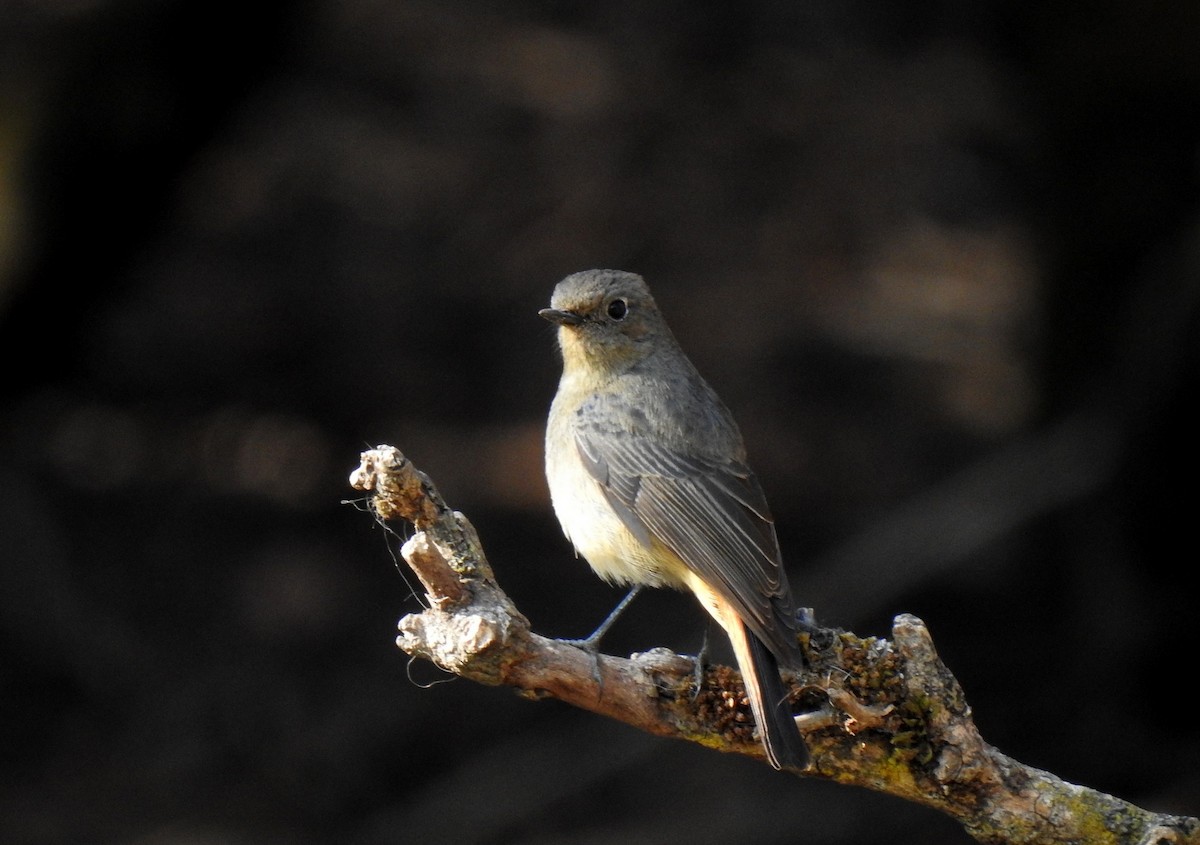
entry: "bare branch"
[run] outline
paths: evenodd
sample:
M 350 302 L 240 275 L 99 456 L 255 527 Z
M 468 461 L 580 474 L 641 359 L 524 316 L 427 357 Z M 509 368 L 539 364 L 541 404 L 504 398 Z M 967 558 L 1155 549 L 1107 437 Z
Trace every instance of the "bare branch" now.
M 886 792 L 936 809 L 956 819 L 979 842 L 1036 845 L 1086 842 L 1095 845 L 1200 845 L 1200 819 L 1152 813 L 1103 793 L 1075 785 L 1006 757 L 980 738 L 961 687 L 937 656 L 929 630 L 919 618 L 902 614 L 894 620 L 891 641 L 818 627 L 803 636 L 810 669 L 792 679 L 797 721 L 813 753 L 813 763 L 803 774 Z M 371 507 L 379 520 L 404 519 L 419 529 L 401 551 L 427 591 L 430 609 L 400 619 L 397 643 L 408 654 L 426 658 L 448 671 L 484 684 L 509 686 L 530 697 L 552 697 L 657 735 L 686 739 L 723 751 L 763 757 L 738 672 L 725 666 L 709 667 L 696 691 L 694 661 L 661 648 L 626 658 L 604 655 L 597 658 L 572 645 L 537 635 L 496 582 L 474 529 L 463 515 L 448 508 L 429 479 L 393 447 L 382 446 L 362 454 L 362 463 L 350 478 L 354 488 L 373 492 Z

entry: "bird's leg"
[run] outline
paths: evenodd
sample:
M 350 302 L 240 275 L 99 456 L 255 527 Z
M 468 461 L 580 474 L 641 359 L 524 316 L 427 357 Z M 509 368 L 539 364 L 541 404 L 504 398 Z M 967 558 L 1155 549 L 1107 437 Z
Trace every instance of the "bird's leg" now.
M 807 607 L 802 607 L 796 609 L 795 619 L 798 629 L 804 633 L 812 633 L 818 629 L 813 608 Z
M 593 657 L 595 662 L 593 673 L 598 684 L 601 680 L 599 657 L 599 646 L 602 639 L 620 615 L 642 589 L 644 585 L 639 584 L 632 587 L 630 591 L 609 614 L 596 630 L 586 638 L 580 639 L 560 639 L 559 641 L 579 648 L 590 653 Z
M 609 614 L 596 630 L 586 638 L 578 639 L 559 639 L 563 643 L 571 644 L 590 652 L 598 652 L 600 642 L 620 615 L 643 588 L 640 584 L 632 587 L 630 591 Z
M 796 609 L 794 617 L 798 633 L 803 634 L 810 638 L 820 630 L 813 609 L 809 607 L 801 607 Z M 812 646 L 811 639 L 801 645 L 802 666 L 806 668 L 811 667 L 811 661 L 807 650 Z
M 701 690 L 704 679 L 705 670 L 708 664 L 708 647 L 709 643 L 708 638 L 709 629 L 707 624 L 704 629 L 702 642 L 699 650 L 694 659 L 694 673 L 693 677 L 694 683 L 693 701 L 698 698 Z

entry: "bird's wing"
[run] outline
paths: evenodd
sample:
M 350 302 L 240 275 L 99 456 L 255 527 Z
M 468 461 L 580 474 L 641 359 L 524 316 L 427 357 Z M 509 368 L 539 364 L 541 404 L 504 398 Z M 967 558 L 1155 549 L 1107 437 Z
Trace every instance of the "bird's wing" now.
M 576 432 L 576 443 L 584 465 L 599 483 L 622 522 L 648 547 L 652 535 L 673 551 L 694 572 L 733 605 L 744 622 L 784 663 L 792 663 L 797 652 L 794 612 L 773 523 L 761 486 L 747 465 L 734 461 L 720 463 L 672 450 L 647 437 L 624 432 L 617 436 L 599 436 L 597 432 L 585 430 Z

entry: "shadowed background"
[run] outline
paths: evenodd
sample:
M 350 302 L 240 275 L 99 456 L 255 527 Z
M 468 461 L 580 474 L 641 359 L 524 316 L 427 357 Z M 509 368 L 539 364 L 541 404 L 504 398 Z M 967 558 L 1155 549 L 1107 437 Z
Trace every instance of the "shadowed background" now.
M 419 608 L 388 552 L 395 543 L 355 506 L 346 480 L 362 449 L 385 441 L 403 449 L 476 524 L 500 581 L 542 634 L 585 636 L 621 596 L 573 558 L 550 509 L 541 467 L 541 431 L 559 371 L 552 328 L 535 316 L 562 275 L 597 266 L 645 275 L 682 344 L 735 413 L 773 507 L 796 595 L 823 623 L 884 636 L 896 612 L 921 615 L 965 690 L 985 739 L 1019 760 L 1159 811 L 1200 814 L 1200 734 L 1188 709 L 1196 599 L 1190 520 L 1195 509 L 1197 348 L 1200 7 L 1187 4 L 933 4 L 920 13 L 840 3 L 275 2 L 258 7 L 179 0 L 14 1 L 0 6 L 0 811 L 4 842 L 253 843 L 970 842 L 947 818 L 873 793 L 779 775 L 753 762 L 646 736 L 566 707 L 442 677 L 394 648 L 396 618 Z M 690 598 L 661 592 L 639 598 L 605 644 L 610 651 L 700 647 L 706 618 Z

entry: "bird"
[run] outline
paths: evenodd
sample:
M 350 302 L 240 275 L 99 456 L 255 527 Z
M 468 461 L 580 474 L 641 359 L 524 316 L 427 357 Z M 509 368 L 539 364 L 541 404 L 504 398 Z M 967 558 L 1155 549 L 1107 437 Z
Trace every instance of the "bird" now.
M 811 757 L 791 711 L 781 668 L 802 669 L 805 661 L 797 639 L 797 611 L 784 569 L 773 519 L 760 482 L 748 464 L 745 445 L 733 415 L 687 357 L 663 317 L 644 278 L 632 272 L 596 268 L 572 274 L 559 281 L 540 316 L 556 325 L 563 371 L 546 420 L 545 470 L 554 511 L 567 539 L 601 579 L 634 588 L 587 643 L 593 644 L 629 600 L 644 586 L 689 590 L 725 631 L 740 670 L 765 756 L 774 769 L 805 769 Z

